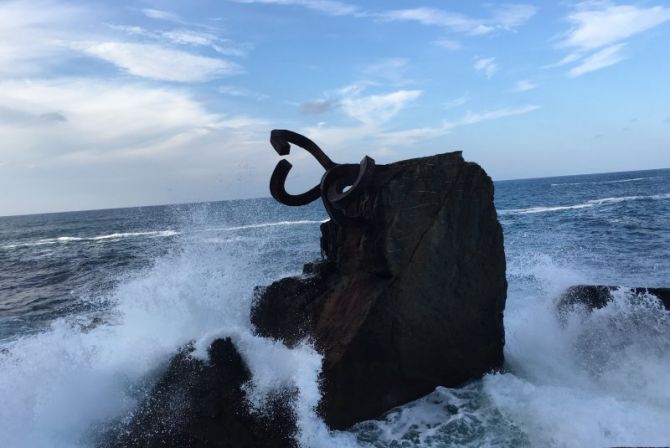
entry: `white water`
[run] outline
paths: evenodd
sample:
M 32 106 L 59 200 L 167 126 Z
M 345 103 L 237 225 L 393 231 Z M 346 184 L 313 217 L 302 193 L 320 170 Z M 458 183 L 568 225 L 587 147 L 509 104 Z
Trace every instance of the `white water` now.
M 90 446 L 95 426 L 123 414 L 137 404 L 138 394 L 134 387 L 166 362 L 180 346 L 195 338 L 201 356 L 213 338 L 227 335 L 233 339 L 253 372 L 253 382 L 248 386 L 254 402 L 260 407 L 266 394 L 278 386 L 295 385 L 300 391 L 295 405 L 299 421 L 301 440 L 309 447 L 347 446 L 352 438 L 346 435 L 331 435 L 313 411 L 319 399 L 318 380 L 322 358 L 306 343 L 291 351 L 276 341 L 253 336 L 249 322 L 251 293 L 255 285 L 269 283 L 270 278 L 258 278 L 254 254 L 243 253 L 234 246 L 214 246 L 210 244 L 190 244 L 181 251 L 159 259 L 153 268 L 122 282 L 109 299 L 113 304 L 113 316 L 102 325 L 90 326 L 93 316 L 56 320 L 48 331 L 4 342 L 0 354 L 0 447 L 25 448 L 50 448 Z
M 594 185 L 607 184 L 624 183 L 633 182 L 657 178 L 655 177 L 639 177 L 637 178 L 630 178 L 613 180 L 603 181 L 581 182 L 559 183 L 553 183 L 549 185 L 552 187 L 568 186 L 587 185 Z
M 48 238 L 40 239 L 23 243 L 16 243 L 0 246 L 0 248 L 7 249 L 11 249 L 24 246 L 36 246 L 83 241 L 95 241 L 118 240 L 125 238 L 140 237 L 169 237 L 179 235 L 179 232 L 172 230 L 164 230 L 160 231 L 137 232 L 115 233 L 101 235 L 90 237 L 64 236 L 53 238 Z
M 642 200 L 659 200 L 670 199 L 670 193 L 664 194 L 641 196 L 634 196 L 612 197 L 590 200 L 583 203 L 563 206 L 539 206 L 526 208 L 499 210 L 498 214 L 502 216 L 506 215 L 523 214 L 529 214 L 550 212 L 589 208 L 605 205 L 629 201 Z
M 589 312 L 582 307 L 574 307 L 559 317 L 556 305 L 557 293 L 567 286 L 578 283 L 591 283 L 587 273 L 558 267 L 549 258 L 528 256 L 525 263 L 512 263 L 508 270 L 510 277 L 531 276 L 540 284 L 539 292 L 527 293 L 511 292 L 505 317 L 506 337 L 506 361 L 512 373 L 489 375 L 483 379 L 484 390 L 502 414 L 524 430 L 532 446 L 572 447 L 576 446 L 669 445 L 670 439 L 670 315 L 654 297 L 637 298 L 624 289 L 618 291 L 609 305 L 602 309 Z
M 23 247 L 36 246 L 85 241 L 109 241 L 137 237 L 168 237 L 177 236 L 182 233 L 169 229 L 168 230 L 139 232 L 112 233 L 89 237 L 79 236 L 63 236 L 52 238 L 44 238 L 26 242 L 19 242 L 0 246 L 0 249 L 13 249 L 19 247 Z M 325 221 L 305 220 L 298 220 L 294 221 L 283 221 L 225 227 L 208 227 L 194 232 L 210 232 L 233 231 L 252 229 L 257 229 L 281 226 L 294 226 L 320 224 Z

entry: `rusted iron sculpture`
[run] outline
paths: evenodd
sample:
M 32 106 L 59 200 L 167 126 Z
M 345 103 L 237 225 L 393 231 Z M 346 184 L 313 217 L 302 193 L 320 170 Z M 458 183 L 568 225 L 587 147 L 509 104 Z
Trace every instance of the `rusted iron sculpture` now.
M 283 204 L 290 206 L 299 206 L 308 204 L 321 197 L 325 208 L 331 218 L 340 225 L 359 222 L 361 218 L 359 214 L 354 211 L 348 210 L 347 206 L 359 199 L 371 181 L 375 168 L 375 161 L 366 155 L 359 164 L 338 164 L 334 162 L 310 139 L 300 134 L 287 130 L 271 130 L 270 144 L 281 157 L 289 154 L 291 143 L 304 149 L 314 156 L 321 166 L 326 170 L 320 183 L 302 194 L 294 195 L 287 192 L 285 188 L 285 182 L 292 167 L 291 163 L 284 159 L 280 160 L 273 171 L 270 181 L 270 190 L 272 197 Z

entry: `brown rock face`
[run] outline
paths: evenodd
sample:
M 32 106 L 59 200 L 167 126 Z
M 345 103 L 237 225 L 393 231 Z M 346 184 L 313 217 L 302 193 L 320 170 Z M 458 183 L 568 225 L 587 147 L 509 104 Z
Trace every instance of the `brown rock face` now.
M 502 233 L 493 203 L 493 183 L 480 166 L 463 160 L 460 152 L 378 166 L 371 185 L 357 203 L 350 205 L 364 218 L 360 224 L 341 227 L 330 221 L 322 225 L 322 248 L 324 260 L 306 265 L 303 277 L 282 279 L 259 291 L 251 319 L 259 334 L 293 344 L 307 336 L 324 355 L 323 394 L 319 412 L 333 429 L 346 428 L 359 421 L 377 417 L 391 408 L 429 393 L 437 386 L 457 386 L 502 365 L 504 340 L 503 315 L 506 297 L 505 259 Z

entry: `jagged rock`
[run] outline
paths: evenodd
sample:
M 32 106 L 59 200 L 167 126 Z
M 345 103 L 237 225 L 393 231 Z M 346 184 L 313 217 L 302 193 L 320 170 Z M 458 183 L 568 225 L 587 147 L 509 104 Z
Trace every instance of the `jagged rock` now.
M 251 377 L 249 370 L 230 339 L 216 339 L 210 347 L 208 363 L 190 357 L 191 347 L 186 347 L 171 361 L 167 371 L 127 424 L 121 423 L 110 432 L 101 446 L 107 448 L 152 448 L 156 447 L 193 448 L 290 448 L 298 447 L 293 437 L 295 430 L 295 418 L 285 396 L 278 396 L 272 399 L 262 414 L 252 413 L 247 406 L 245 393 L 242 387 Z
M 324 356 L 322 398 L 319 411 L 331 428 L 342 429 L 360 421 L 377 417 L 391 408 L 430 393 L 437 386 L 457 386 L 502 365 L 504 339 L 503 314 L 506 297 L 505 260 L 502 231 L 493 205 L 493 182 L 479 165 L 464 161 L 460 152 L 456 152 L 378 166 L 368 191 L 352 206 L 363 219 L 361 224 L 341 227 L 330 220 L 321 226 L 323 261 L 306 265 L 304 276 L 283 279 L 259 290 L 251 319 L 260 335 L 277 338 L 290 345 L 308 336 Z
M 564 310 L 571 305 L 580 304 L 585 305 L 591 309 L 597 309 L 605 307 L 612 299 L 612 292 L 619 288 L 615 286 L 591 285 L 577 285 L 569 288 L 560 296 L 558 303 L 558 310 Z M 638 287 L 629 289 L 634 295 L 651 294 L 658 298 L 665 308 L 670 310 L 670 288 L 647 288 Z

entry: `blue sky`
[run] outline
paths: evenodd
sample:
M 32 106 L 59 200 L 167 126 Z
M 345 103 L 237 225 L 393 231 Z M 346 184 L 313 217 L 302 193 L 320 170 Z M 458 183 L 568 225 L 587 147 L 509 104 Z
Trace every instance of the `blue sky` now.
M 466 159 L 480 163 L 494 179 L 503 179 L 670 167 L 670 4 L 662 1 L 575 1 L 514 3 L 392 0 L 383 2 L 344 2 L 327 0 L 97 1 L 0 1 L 0 207 L 0 215 L 268 196 L 268 178 L 278 158 L 267 142 L 271 128 L 290 128 L 313 138 L 336 162 L 357 162 L 367 153 L 379 163 L 462 149 Z M 287 186 L 296 192 L 317 182 L 323 171 L 303 150 L 290 155 L 294 167 Z

